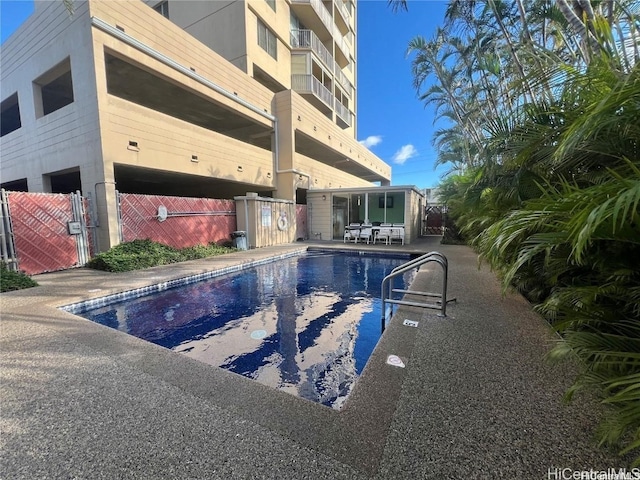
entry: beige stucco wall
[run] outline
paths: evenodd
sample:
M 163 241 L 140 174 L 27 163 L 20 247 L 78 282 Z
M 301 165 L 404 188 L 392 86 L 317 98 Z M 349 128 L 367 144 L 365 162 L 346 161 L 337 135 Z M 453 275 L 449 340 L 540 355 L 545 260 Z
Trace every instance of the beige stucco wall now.
M 182 0 L 176 4 L 171 3 L 169 7 L 170 20 L 184 30 L 246 73 L 247 67 L 245 20 L 246 11 L 244 3 L 234 0 L 203 1 L 199 0 Z M 148 1 L 146 3 L 157 4 L 157 0 Z
M 333 235 L 332 207 L 331 196 L 328 192 L 309 192 L 307 196 L 307 200 L 308 216 L 310 220 L 309 227 L 309 239 L 331 240 Z
M 360 187 L 371 186 L 371 183 L 356 176 L 352 175 L 333 167 L 321 163 L 315 160 L 297 153 L 294 155 L 296 168 L 301 171 L 309 174 L 311 180 L 312 188 L 316 189 L 335 188 L 342 188 L 347 186 Z
M 295 204 L 289 200 L 260 197 L 256 195 L 235 196 L 236 204 L 237 226 L 239 230 L 244 231 L 247 237 L 247 244 L 250 249 L 288 243 L 295 241 L 296 225 L 296 217 Z
M 130 165 L 201 176 L 217 178 L 269 187 L 273 187 L 272 172 L 273 161 L 271 152 L 255 146 L 161 114 L 114 97 L 107 97 L 101 110 L 105 168 L 109 169 L 114 164 Z M 135 140 L 140 145 L 138 150 L 128 149 L 128 140 Z M 192 162 L 191 157 L 195 154 L 198 158 L 198 162 Z
M 140 1 L 93 0 L 86 2 L 76 0 L 72 17 L 61 2 L 42 2 L 31 17 L 2 47 L 2 100 L 18 92 L 22 127 L 0 139 L 2 154 L 2 182 L 27 178 L 29 191 L 46 191 L 43 174 L 75 169 L 80 171 L 83 194 L 92 194 L 99 216 L 99 227 L 96 231 L 101 250 L 119 242 L 116 215 L 114 165 L 128 165 L 203 177 L 210 177 L 273 190 L 274 196 L 293 201 L 297 188 L 308 189 L 369 186 L 371 182 L 295 151 L 295 135 L 297 131 L 317 140 L 320 147 L 356 162 L 386 182 L 391 179 L 391 168 L 356 141 L 351 132 L 342 130 L 299 95 L 289 90 L 275 94 L 218 54 Z M 105 51 L 136 64 L 160 77 L 250 120 L 268 133 L 276 125 L 266 116 L 277 115 L 279 159 L 275 159 L 272 152 L 107 94 Z M 44 117 L 37 118 L 32 81 L 66 58 L 70 59 L 73 80 L 74 102 Z M 262 0 L 228 3 L 226 13 L 247 25 L 248 17 L 260 15 L 283 37 L 289 33 L 289 4 L 278 0 L 276 13 Z M 257 112 L 209 87 L 91 24 L 91 16 L 102 21 L 215 84 L 257 108 Z M 283 38 L 278 47 L 286 51 L 273 68 L 272 74 L 287 84 L 290 80 L 290 60 L 283 60 L 289 52 Z M 255 21 L 246 34 L 246 41 L 257 46 Z M 196 2 L 193 7 L 203 9 L 223 6 L 222 2 Z M 138 149 L 128 148 L 130 141 L 138 142 Z M 198 155 L 198 162 L 191 162 L 191 155 Z
M 405 224 L 405 234 L 409 242 L 409 243 L 417 238 L 421 232 L 421 224 L 423 215 L 422 210 L 424 206 L 424 197 L 413 190 L 407 191 L 407 198 L 405 216 L 406 219 Z
M 117 2 L 92 0 L 91 5 L 91 14 L 111 25 L 123 28 L 127 34 L 188 68 L 193 68 L 198 73 L 230 92 L 235 92 L 239 98 L 245 99 L 260 109 L 270 113 L 273 93 L 238 69 L 229 64 L 225 59 L 191 36 L 185 35 L 184 31 L 162 16 L 152 11 L 141 2 Z M 153 70 L 215 100 L 233 110 L 241 110 L 243 114 L 258 122 L 262 122 L 267 126 L 270 122 L 260 115 L 241 107 L 235 102 L 190 79 L 170 68 L 152 60 L 134 48 L 127 46 L 107 35 L 94 29 L 95 42 L 101 43 L 125 56 L 141 63 L 150 65 Z
M 291 88 L 291 54 L 289 46 L 289 3 L 277 0 L 275 12 L 264 0 L 246 0 L 245 22 L 248 72 L 252 76 L 254 72 L 253 67 L 254 64 L 266 72 L 281 85 L 285 88 Z M 257 24 L 258 18 L 273 32 L 277 39 L 277 54 L 275 59 L 258 44 L 257 29 Z

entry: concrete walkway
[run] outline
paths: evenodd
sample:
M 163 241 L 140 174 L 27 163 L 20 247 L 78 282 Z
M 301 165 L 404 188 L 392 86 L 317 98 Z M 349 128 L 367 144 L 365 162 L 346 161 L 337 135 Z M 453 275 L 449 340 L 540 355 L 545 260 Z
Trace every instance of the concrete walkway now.
M 297 398 L 64 312 L 56 307 L 125 290 L 317 246 L 344 248 L 339 242 L 308 243 L 266 248 L 125 274 L 113 274 L 81 269 L 36 276 L 41 287 L 1 295 L 0 478 L 173 479 L 425 479 L 462 478 L 547 479 L 550 471 L 620 468 L 627 462 L 597 447 L 592 437 L 600 414 L 596 401 L 581 395 L 571 405 L 562 404 L 562 395 L 578 371 L 573 364 L 550 365 L 543 358 L 557 339 L 543 320 L 517 295 L 502 296 L 496 277 L 486 269 L 478 269 L 476 255 L 465 246 L 439 246 L 437 238 L 426 238 L 404 250 L 418 252 L 438 250 L 449 258 L 449 297 L 457 297 L 443 319 L 434 312 L 408 307 L 398 309 L 344 408 L 339 412 Z M 412 288 L 438 292 L 441 276 L 432 264 L 419 272 Z M 386 365 L 388 354 L 400 355 L 407 368 Z M 398 248 L 385 246 L 348 245 L 362 250 Z M 418 329 L 401 325 L 404 318 L 419 321 Z

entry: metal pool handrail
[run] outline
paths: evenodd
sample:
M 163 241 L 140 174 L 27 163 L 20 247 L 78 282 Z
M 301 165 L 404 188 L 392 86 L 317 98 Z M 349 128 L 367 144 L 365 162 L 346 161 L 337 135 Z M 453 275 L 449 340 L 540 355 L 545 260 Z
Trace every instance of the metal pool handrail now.
M 442 259 L 446 264 L 448 268 L 448 261 L 446 257 L 442 254 L 435 251 L 433 251 L 411 260 L 399 266 L 394 268 L 391 273 L 392 273 L 401 268 L 411 265 L 419 263 L 427 263 L 422 261 L 430 257 L 435 256 Z
M 393 312 L 392 304 L 438 309 L 441 311 L 440 316 L 446 317 L 446 307 L 447 303 L 456 299 L 447 300 L 448 259 L 442 254 L 434 251 L 412 260 L 393 269 L 391 273 L 384 278 L 381 285 L 382 301 L 382 308 L 381 331 L 384 332 L 387 318 L 386 309 L 386 303 L 391 304 L 391 315 Z M 419 269 L 423 264 L 434 262 L 439 264 L 443 270 L 443 277 L 442 294 L 409 290 L 393 289 L 392 280 L 398 276 L 414 269 Z M 394 292 L 412 295 L 440 298 L 436 303 L 428 303 L 405 300 L 395 300 L 390 297 Z
M 423 264 L 429 261 L 435 261 L 439 263 L 438 260 L 429 260 L 430 258 L 435 257 L 441 260 L 444 264 L 444 269 L 448 272 L 448 261 L 446 257 L 440 253 L 435 251 L 432 251 L 394 268 L 391 273 L 392 274 L 398 270 L 407 267 L 413 266 L 417 269 Z M 406 293 L 410 291 L 403 291 L 405 290 L 392 289 L 392 285 L 390 282 L 389 287 L 389 292 L 387 298 L 391 298 L 391 294 L 394 292 L 399 292 Z M 422 293 L 427 295 L 425 296 L 441 297 L 441 294 L 434 294 L 423 292 Z M 446 297 L 446 283 L 444 291 Z

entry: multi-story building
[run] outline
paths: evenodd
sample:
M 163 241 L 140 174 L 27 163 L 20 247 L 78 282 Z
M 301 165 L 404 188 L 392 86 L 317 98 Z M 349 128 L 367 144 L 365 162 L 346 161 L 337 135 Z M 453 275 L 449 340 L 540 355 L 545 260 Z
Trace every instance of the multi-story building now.
M 391 168 L 356 140 L 356 3 L 342 0 L 125 1 L 74 0 L 72 15 L 61 1 L 36 2 L 35 12 L 1 47 L 2 132 L 0 137 L 2 185 L 6 189 L 51 192 L 81 191 L 94 199 L 99 219 L 99 243 L 101 250 L 118 243 L 115 192 L 230 198 L 248 192 L 305 203 L 308 191 L 390 184 Z

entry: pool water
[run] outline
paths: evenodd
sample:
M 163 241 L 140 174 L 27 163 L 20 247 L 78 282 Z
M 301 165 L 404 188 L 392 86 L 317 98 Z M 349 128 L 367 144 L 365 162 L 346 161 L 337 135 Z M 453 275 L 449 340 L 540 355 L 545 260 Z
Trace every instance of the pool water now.
M 409 260 L 407 256 L 395 257 L 342 252 L 308 252 L 302 255 L 283 259 L 207 280 L 77 313 L 81 316 L 165 347 L 211 365 L 218 366 L 253 379 L 261 383 L 334 408 L 342 406 L 380 338 L 381 305 L 380 290 L 382 280 L 395 267 Z M 413 276 L 407 275 L 404 279 L 405 285 L 399 288 L 407 287 Z

